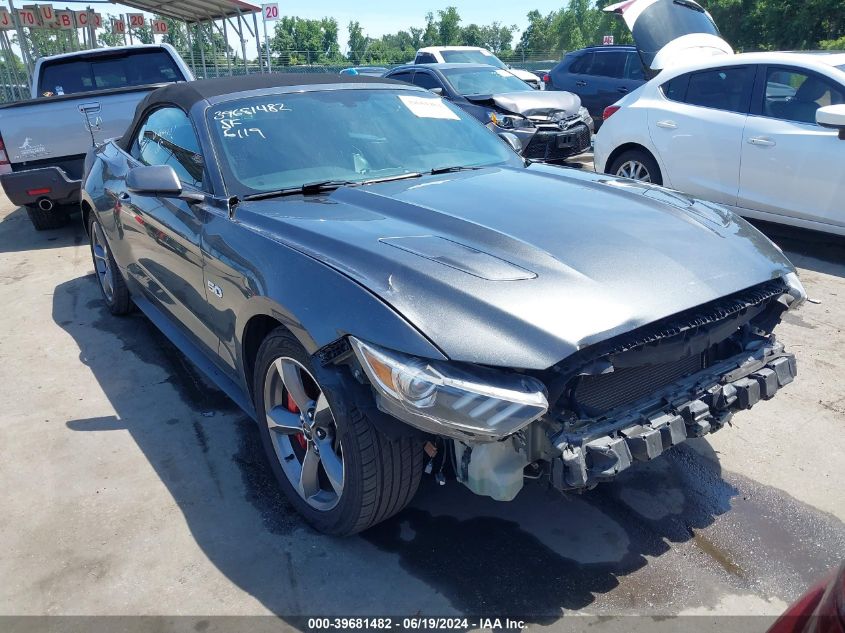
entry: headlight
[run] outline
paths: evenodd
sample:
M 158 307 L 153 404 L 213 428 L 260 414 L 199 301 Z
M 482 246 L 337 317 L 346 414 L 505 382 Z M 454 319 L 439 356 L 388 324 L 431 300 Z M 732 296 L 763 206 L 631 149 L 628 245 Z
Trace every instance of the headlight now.
M 795 299 L 788 308 L 795 309 L 802 305 L 807 300 L 807 294 L 798 276 L 794 271 L 784 276 L 784 280 L 789 288 L 789 294 Z
M 541 382 L 529 376 L 484 368 L 459 366 L 452 363 L 421 359 L 385 349 L 350 337 L 352 348 L 376 391 L 379 408 L 413 426 L 435 434 L 464 439 L 468 437 L 490 440 L 500 439 L 515 432 L 544 414 L 548 408 L 545 386 Z
M 488 115 L 489 119 L 493 124 L 505 129 L 526 128 L 533 128 L 534 124 L 526 118 L 519 116 L 509 115 L 505 115 L 494 112 L 489 112 Z
M 579 117 L 586 121 L 587 119 L 591 118 L 589 112 L 587 108 L 583 106 L 582 105 L 579 109 L 578 113 Z

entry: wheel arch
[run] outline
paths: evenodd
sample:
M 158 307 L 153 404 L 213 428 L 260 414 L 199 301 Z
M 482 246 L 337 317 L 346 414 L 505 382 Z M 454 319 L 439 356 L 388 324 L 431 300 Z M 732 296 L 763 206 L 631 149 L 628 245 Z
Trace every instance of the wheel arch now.
M 651 150 L 638 142 L 627 142 L 617 147 L 611 152 L 601 170 L 604 173 L 608 173 L 607 171 L 616 159 L 626 151 L 635 150 L 643 151 L 653 158 L 661 168 L 661 172 L 664 170 L 660 162 Z

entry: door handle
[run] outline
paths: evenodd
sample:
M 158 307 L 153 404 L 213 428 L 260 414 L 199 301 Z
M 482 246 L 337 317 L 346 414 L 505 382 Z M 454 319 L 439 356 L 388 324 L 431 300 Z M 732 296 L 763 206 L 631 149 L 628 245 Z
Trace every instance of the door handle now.
M 126 191 L 122 191 L 117 195 L 117 199 L 123 201 L 129 201 L 130 199 L 130 195 Z
M 618 89 L 617 87 L 617 92 L 622 93 L 624 94 L 629 92 L 629 88 L 625 87 L 619 87 Z
M 661 128 L 675 130 L 678 126 L 674 121 L 668 120 L 662 120 L 656 122 L 656 126 Z
M 587 85 L 587 82 L 582 80 L 579 80 L 575 82 L 576 87 L 577 86 L 582 87 Z
M 86 114 L 95 114 L 100 112 L 101 108 L 101 104 L 98 102 L 89 102 L 87 103 L 79 104 L 78 109 L 81 113 Z
M 776 145 L 776 142 L 766 137 L 751 137 L 746 140 L 750 144 L 762 147 L 772 147 Z

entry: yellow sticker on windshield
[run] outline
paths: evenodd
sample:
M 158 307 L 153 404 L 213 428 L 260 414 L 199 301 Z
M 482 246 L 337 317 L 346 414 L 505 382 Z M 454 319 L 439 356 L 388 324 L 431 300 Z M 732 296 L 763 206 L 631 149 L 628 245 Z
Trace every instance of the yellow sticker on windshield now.
M 422 118 L 430 118 L 454 120 L 460 120 L 460 117 L 455 113 L 439 98 L 430 98 L 407 95 L 399 95 L 399 98 L 406 107 L 416 116 Z

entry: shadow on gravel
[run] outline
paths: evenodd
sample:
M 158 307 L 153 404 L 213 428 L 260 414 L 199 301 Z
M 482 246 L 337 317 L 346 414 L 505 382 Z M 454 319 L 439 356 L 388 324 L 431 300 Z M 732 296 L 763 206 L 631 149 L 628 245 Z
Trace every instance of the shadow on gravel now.
M 783 249 L 789 259 L 798 267 L 836 276 L 845 277 L 845 237 L 756 220 L 752 220 L 752 223 Z
M 0 220 L 0 253 L 20 252 L 62 247 L 80 244 L 87 239 L 78 214 L 72 214 L 67 225 L 57 229 L 38 231 L 33 227 L 24 208 L 20 207 Z
M 712 453 L 705 458 L 685 446 L 653 462 L 632 468 L 617 480 L 583 495 L 564 496 L 538 485 L 528 485 L 513 503 L 498 503 L 474 496 L 454 481 L 441 488 L 427 478 L 411 508 L 358 537 L 339 539 L 318 535 L 305 526 L 277 490 L 254 427 L 220 392 L 212 388 L 140 313 L 123 319 L 111 317 L 100 305 L 95 280 L 85 276 L 56 287 L 52 316 L 80 348 L 80 359 L 92 371 L 116 411 L 116 416 L 67 422 L 74 432 L 129 432 L 184 514 L 185 521 L 203 552 L 231 582 L 283 619 L 311 615 L 516 615 L 529 622 L 553 623 L 568 611 L 588 607 L 603 613 L 713 605 L 713 579 L 746 592 L 793 599 L 842 548 L 842 524 L 740 478 L 724 478 Z

